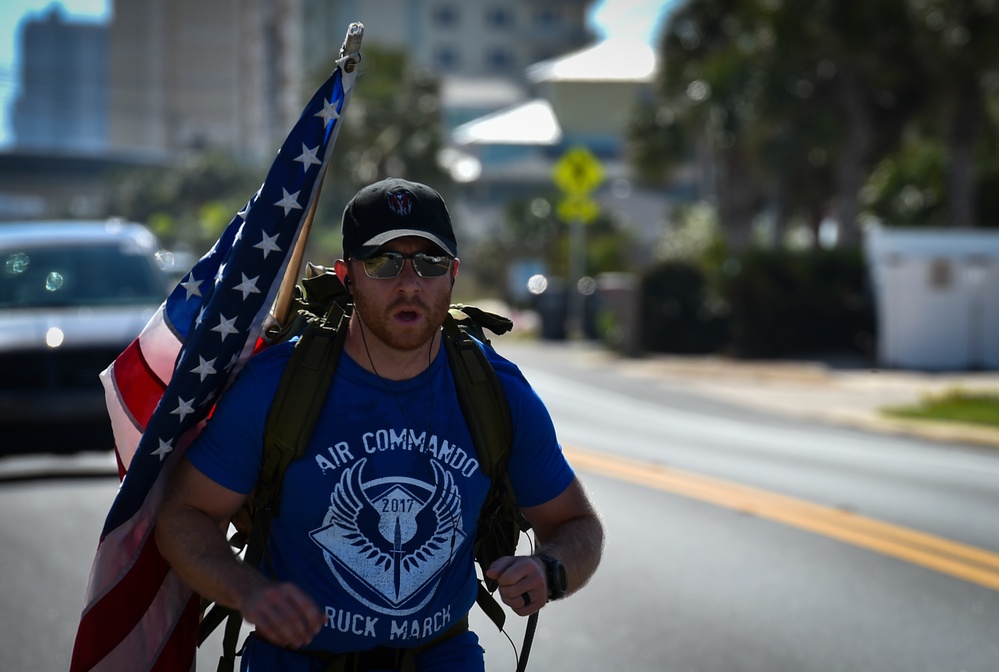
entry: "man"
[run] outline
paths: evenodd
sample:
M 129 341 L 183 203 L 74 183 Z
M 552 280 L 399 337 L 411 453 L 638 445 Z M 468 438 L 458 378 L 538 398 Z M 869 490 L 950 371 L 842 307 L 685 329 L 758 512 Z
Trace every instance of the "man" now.
M 390 178 L 360 190 L 345 208 L 342 223 L 344 258 L 335 262 L 335 272 L 352 296 L 354 306 L 340 362 L 305 456 L 287 467 L 279 516 L 273 517 L 263 568 L 250 567 L 234 557 L 222 532 L 256 484 L 261 469 L 263 426 L 292 344 L 277 344 L 254 357 L 224 396 L 201 434 L 187 451 L 159 513 L 155 537 L 162 554 L 185 581 L 201 595 L 239 610 L 256 631 L 244 650 L 241 670 L 323 670 L 335 654 L 352 653 L 350 666 L 359 669 L 399 669 L 406 649 L 420 671 L 484 670 L 483 653 L 465 618 L 475 600 L 477 587 L 472 549 L 479 512 L 488 488 L 455 393 L 441 331 L 460 263 L 450 218 L 442 197 L 429 186 Z M 488 570 L 504 603 L 522 617 L 539 611 L 549 599 L 578 590 L 594 573 L 602 552 L 603 525 L 563 455 L 547 410 L 515 366 L 486 348 L 509 400 L 515 431 L 507 470 L 520 507 L 536 533 L 535 555 L 499 558 Z

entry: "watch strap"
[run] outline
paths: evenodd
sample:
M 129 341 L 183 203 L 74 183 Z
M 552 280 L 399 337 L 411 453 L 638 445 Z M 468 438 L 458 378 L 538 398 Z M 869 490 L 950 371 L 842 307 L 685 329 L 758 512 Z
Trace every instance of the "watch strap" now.
M 565 570 L 559 560 L 550 556 L 543 554 L 537 554 L 537 557 L 541 560 L 545 567 L 546 581 L 548 589 L 548 597 L 549 601 L 557 600 L 565 596 L 567 592 L 567 579 Z

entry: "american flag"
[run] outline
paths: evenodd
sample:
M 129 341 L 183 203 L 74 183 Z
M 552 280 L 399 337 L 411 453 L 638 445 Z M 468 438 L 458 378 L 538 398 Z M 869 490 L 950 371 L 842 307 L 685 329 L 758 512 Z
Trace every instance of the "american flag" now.
M 347 45 L 360 45 L 361 24 L 352 24 L 336 69 L 312 98 L 274 160 L 263 185 L 231 222 L 218 241 L 174 289 L 138 337 L 101 375 L 116 441 L 116 452 L 123 480 L 101 533 L 71 662 L 71 672 L 138 670 L 194 670 L 200 600 L 174 573 L 160 555 L 152 535 L 157 511 L 169 476 L 221 393 L 256 347 L 287 268 L 289 260 L 320 187 L 356 75 L 353 68 L 359 58 Z

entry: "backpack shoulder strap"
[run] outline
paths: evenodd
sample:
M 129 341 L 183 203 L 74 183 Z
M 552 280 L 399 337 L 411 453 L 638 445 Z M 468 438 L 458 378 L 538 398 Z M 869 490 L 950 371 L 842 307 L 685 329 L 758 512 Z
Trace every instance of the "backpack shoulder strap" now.
M 346 332 L 345 323 L 346 311 L 335 303 L 323 320 L 311 320 L 295 346 L 281 379 L 269 412 L 264 431 L 264 446 L 261 476 L 253 498 L 258 502 L 265 503 L 275 515 L 280 507 L 281 485 L 285 470 L 290 463 L 303 455 L 323 406 L 342 351 Z
M 455 382 L 458 400 L 469 427 L 479 460 L 486 475 L 490 477 L 505 474 L 506 461 L 512 442 L 512 420 L 506 395 L 492 366 L 479 344 L 459 326 L 453 315 L 445 317 L 443 342 Z
M 530 528 L 520 511 L 508 478 L 507 465 L 513 438 L 513 424 L 507 397 L 496 373 L 481 347 L 450 314 L 444 321 L 444 342 L 462 411 L 468 425 L 481 467 L 490 480 L 490 487 L 481 511 L 474 549 L 475 556 L 484 577 L 487 568 L 498 558 L 515 553 L 520 534 Z M 490 578 L 479 585 L 477 603 L 501 631 L 505 622 L 505 613 L 492 595 L 497 586 Z M 471 314 L 467 306 L 460 309 L 480 326 L 478 311 Z
M 241 539 L 230 542 L 237 546 L 245 545 L 244 561 L 257 567 L 267 555 L 266 547 L 272 519 L 279 511 L 284 474 L 290 463 L 304 454 L 329 390 L 344 344 L 349 307 L 334 299 L 325 315 L 319 318 L 312 315 L 294 348 L 282 375 L 265 424 L 261 476 L 248 502 L 233 520 Z M 236 649 L 243 616 L 234 610 L 215 605 L 202 620 L 199 645 L 223 620 L 228 619 L 223 636 L 223 651 L 219 661 L 218 672 L 231 672 L 235 666 Z M 306 284 L 306 297 L 310 288 Z

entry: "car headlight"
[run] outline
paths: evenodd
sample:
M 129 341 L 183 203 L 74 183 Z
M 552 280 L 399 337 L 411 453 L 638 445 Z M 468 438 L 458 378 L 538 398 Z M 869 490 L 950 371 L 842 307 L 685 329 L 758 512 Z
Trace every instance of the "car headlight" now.
M 64 341 L 65 336 L 63 331 L 58 327 L 50 327 L 45 334 L 45 343 L 51 348 L 58 348 Z

